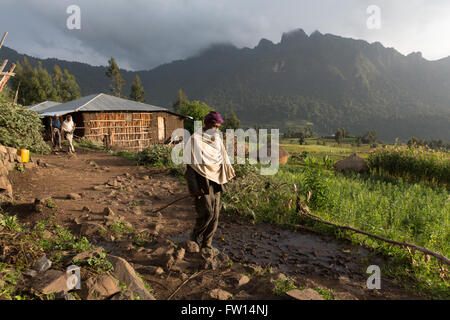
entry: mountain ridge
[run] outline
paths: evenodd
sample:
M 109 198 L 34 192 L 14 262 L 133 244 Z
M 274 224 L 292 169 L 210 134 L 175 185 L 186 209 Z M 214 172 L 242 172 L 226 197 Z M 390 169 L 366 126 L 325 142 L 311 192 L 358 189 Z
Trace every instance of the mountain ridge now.
M 315 32 L 308 36 L 301 28 L 282 34 L 280 42 L 276 43 L 263 38 L 254 48 L 239 48 L 229 43 L 213 44 L 192 57 L 163 64 L 150 70 L 134 71 L 121 70 L 127 84 L 126 95 L 136 73 L 140 76 L 147 93 L 146 98 L 149 103 L 169 107 L 176 98 L 176 91 L 181 88 L 187 93 L 190 99 L 202 100 L 214 106 L 220 113 L 234 110 L 244 125 L 264 124 L 284 129 L 296 126 L 304 120 L 313 122 L 318 133 L 327 134 L 332 133 L 339 127 L 344 127 L 351 132 L 360 133 L 370 130 L 377 130 L 378 136 L 391 141 L 397 137 L 405 139 L 411 136 L 450 139 L 450 56 L 434 61 L 426 60 L 418 51 L 405 56 L 393 48 L 386 48 L 379 42 L 370 42 Z M 90 65 L 53 59 L 43 59 L 43 66 L 51 70 L 54 64 L 67 69 L 77 77 L 83 95 L 99 92 L 108 92 L 109 80 L 105 75 L 106 67 Z M 4 47 L 0 54 L 2 58 L 21 61 L 23 56 L 11 49 Z M 29 58 L 33 65 L 38 59 Z

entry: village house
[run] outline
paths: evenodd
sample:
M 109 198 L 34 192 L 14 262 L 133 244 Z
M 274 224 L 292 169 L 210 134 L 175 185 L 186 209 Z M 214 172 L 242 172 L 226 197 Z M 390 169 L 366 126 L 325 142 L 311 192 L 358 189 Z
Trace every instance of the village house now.
M 184 127 L 184 116 L 175 113 L 165 108 L 120 98 L 102 93 L 91 95 L 65 103 L 57 104 L 46 102 L 29 107 L 46 119 L 45 124 L 49 125 L 51 116 L 66 116 L 71 115 L 76 125 L 75 138 L 83 138 L 93 141 L 104 142 L 106 138 L 112 148 L 118 150 L 141 151 L 147 147 L 159 143 L 166 143 L 170 141 L 173 130 Z

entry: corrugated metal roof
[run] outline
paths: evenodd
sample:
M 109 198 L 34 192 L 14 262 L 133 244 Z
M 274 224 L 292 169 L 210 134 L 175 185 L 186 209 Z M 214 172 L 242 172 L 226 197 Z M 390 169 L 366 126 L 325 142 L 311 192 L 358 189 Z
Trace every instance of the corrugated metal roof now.
M 164 111 L 174 113 L 165 108 L 120 98 L 102 93 L 91 95 L 65 103 L 46 109 L 42 112 L 40 112 L 42 116 L 46 116 L 63 115 L 74 112 L 83 111 L 135 111 L 139 112 L 152 111 Z
M 45 101 L 40 103 L 39 103 L 29 106 L 29 110 L 38 111 L 36 112 L 41 112 L 56 105 L 61 104 L 60 102 L 50 101 Z

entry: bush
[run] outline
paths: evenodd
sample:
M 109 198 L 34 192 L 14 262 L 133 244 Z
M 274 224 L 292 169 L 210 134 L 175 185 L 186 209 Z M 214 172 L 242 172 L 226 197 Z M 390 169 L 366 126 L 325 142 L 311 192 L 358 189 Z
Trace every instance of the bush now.
M 391 176 L 396 178 L 401 177 L 415 181 L 422 181 L 444 185 L 450 185 L 450 158 L 447 152 L 438 152 L 422 147 L 403 147 L 397 146 L 395 147 L 378 148 L 371 153 L 368 158 L 368 165 L 372 171 L 381 175 Z
M 29 110 L 23 107 L 7 102 L 0 102 L 0 145 L 17 148 L 25 148 L 35 153 L 49 153 L 50 149 L 43 139 L 42 135 L 43 125 L 37 112 Z
M 158 144 L 151 146 L 136 154 L 136 160 L 138 165 L 142 165 L 159 166 L 170 167 L 174 165 L 171 159 L 171 154 L 172 148 L 168 146 L 161 144 Z

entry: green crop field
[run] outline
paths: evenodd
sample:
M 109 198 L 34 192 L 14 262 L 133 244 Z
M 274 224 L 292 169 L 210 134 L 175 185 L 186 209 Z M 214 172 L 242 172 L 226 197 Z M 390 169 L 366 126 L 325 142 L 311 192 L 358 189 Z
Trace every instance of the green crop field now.
M 281 165 L 278 173 L 273 176 L 263 176 L 256 174 L 247 174 L 244 179 L 237 179 L 231 183 L 223 198 L 226 210 L 261 221 L 285 225 L 298 224 L 305 224 L 323 231 L 325 227 L 307 220 L 296 211 L 295 200 L 299 194 L 303 203 L 307 203 L 313 214 L 327 221 L 340 225 L 350 226 L 392 240 L 411 243 L 431 250 L 448 257 L 450 253 L 450 197 L 448 188 L 432 180 L 424 182 L 407 180 L 409 175 L 382 176 L 374 169 L 366 175 L 335 173 L 328 161 L 324 166 L 323 159 L 327 155 L 334 161 L 341 159 L 353 153 L 369 157 L 370 152 L 376 150 L 366 146 L 357 147 L 350 144 L 334 145 L 298 145 L 282 141 L 282 145 L 288 152 L 301 154 L 306 151 L 300 158 L 293 158 L 285 165 Z M 448 275 L 443 275 L 443 270 L 436 259 L 411 257 L 407 250 L 397 248 L 365 236 L 345 233 L 345 237 L 395 257 L 401 262 L 395 272 L 391 270 L 397 277 L 415 278 L 416 287 L 434 297 L 448 296 L 449 288 Z M 432 167 L 437 163 L 441 173 L 449 170 L 448 154 L 437 153 L 435 157 L 430 150 L 427 159 L 431 158 L 437 161 L 425 162 Z M 421 163 L 420 152 L 412 151 L 407 155 L 417 155 L 417 161 Z M 308 203 L 307 193 L 312 190 L 312 195 Z M 294 184 L 298 191 L 294 192 Z

